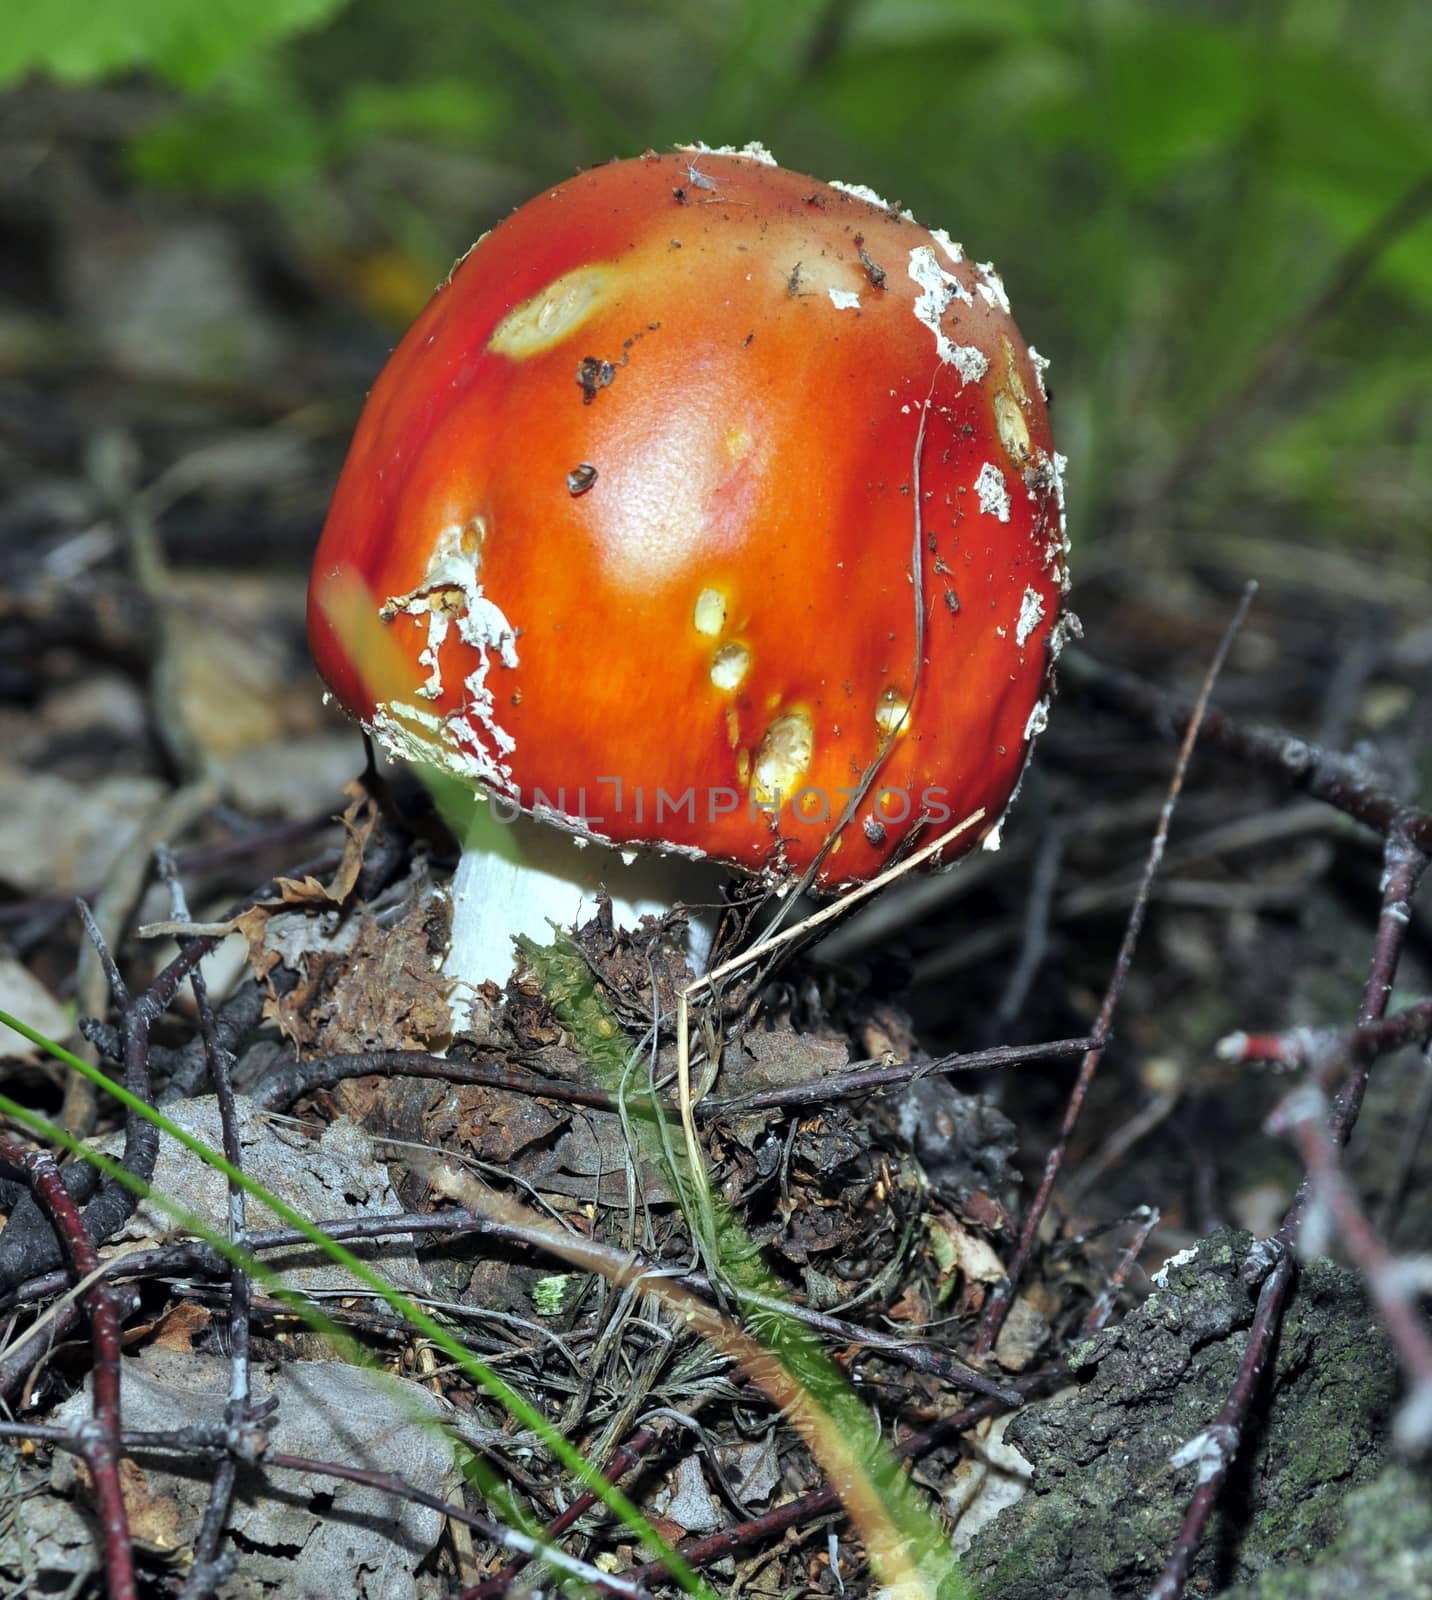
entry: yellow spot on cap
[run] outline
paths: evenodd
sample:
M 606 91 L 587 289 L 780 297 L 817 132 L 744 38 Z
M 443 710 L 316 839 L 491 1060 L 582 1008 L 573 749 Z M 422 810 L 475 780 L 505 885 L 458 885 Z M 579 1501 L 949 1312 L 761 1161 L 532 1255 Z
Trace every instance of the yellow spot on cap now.
M 993 406 L 997 430 L 1006 452 L 1017 467 L 1031 456 L 1031 443 L 1028 425 L 1018 401 L 1007 390 L 1001 390 L 994 397 Z
M 750 453 L 753 441 L 750 431 L 744 425 L 736 424 L 727 429 L 723 441 L 725 450 L 729 460 L 734 463 L 738 463 Z
M 880 696 L 876 704 L 875 719 L 877 727 L 882 734 L 890 736 L 909 728 L 909 703 L 901 692 L 889 687 Z
M 765 804 L 774 803 L 778 796 L 788 800 L 801 786 L 801 781 L 810 764 L 813 753 L 813 727 L 809 715 L 803 711 L 793 711 L 776 718 L 767 729 L 757 753 L 753 769 L 753 785 L 758 799 Z
M 715 687 L 724 691 L 733 691 L 740 687 L 749 672 L 751 660 L 749 648 L 742 644 L 734 642 L 721 646 L 714 654 L 710 670 L 710 680 Z
M 1007 335 L 1002 334 L 1001 339 L 1005 357 L 1005 383 L 1023 408 L 1028 405 L 1028 396 L 1015 355 L 1013 346 Z
M 738 752 L 736 762 L 739 781 L 744 784 L 749 782 L 751 773 L 751 760 L 749 750 L 743 748 Z
M 739 715 L 734 706 L 728 706 L 725 716 L 728 744 L 731 749 L 735 750 L 740 744 L 740 734 Z
M 693 616 L 693 623 L 698 633 L 708 637 L 718 637 L 724 628 L 727 610 L 725 597 L 715 589 L 708 588 L 702 590 L 696 599 Z
M 577 330 L 600 305 L 614 277 L 610 266 L 582 266 L 555 280 L 539 293 L 515 308 L 503 318 L 489 339 L 488 348 L 517 361 L 547 351 Z

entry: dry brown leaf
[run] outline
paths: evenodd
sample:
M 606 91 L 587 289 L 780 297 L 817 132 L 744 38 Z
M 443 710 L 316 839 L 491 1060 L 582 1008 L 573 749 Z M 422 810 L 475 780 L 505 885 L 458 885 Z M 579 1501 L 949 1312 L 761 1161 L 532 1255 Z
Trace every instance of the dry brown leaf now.
M 300 1046 L 313 1043 L 314 1028 L 306 1023 L 306 1013 L 323 986 L 325 974 L 321 950 L 304 951 L 298 960 L 285 959 L 285 951 L 274 946 L 270 925 L 275 912 L 307 908 L 331 909 L 348 901 L 363 866 L 364 852 L 381 816 L 378 803 L 358 779 L 344 791 L 350 797 L 340 820 L 346 832 L 341 861 L 328 885 L 311 875 L 298 879 L 281 877 L 276 880 L 277 895 L 258 902 L 233 918 L 232 924 L 247 942 L 249 962 L 256 980 L 265 984 L 268 992 L 264 1008 L 264 1019 L 276 1022 L 285 1036 Z M 282 997 L 276 993 L 272 980 L 273 970 L 282 962 L 300 973 L 300 983 L 294 991 Z
M 380 818 L 378 803 L 358 779 L 344 790 L 350 800 L 340 819 L 346 835 L 341 861 L 330 883 L 325 885 L 310 874 L 301 880 L 281 877 L 276 880 L 280 898 L 271 904 L 289 906 L 312 905 L 343 905 L 351 893 L 362 868 L 365 848 Z
M 152 1492 L 147 1472 L 128 1458 L 122 1458 L 119 1465 L 122 1492 L 131 1536 L 141 1544 L 165 1552 L 177 1549 L 183 1541 L 183 1512 L 174 1498 L 166 1494 Z
M 994 1353 L 996 1361 L 1006 1371 L 1021 1372 L 1027 1369 L 1050 1335 L 1050 1325 L 1025 1295 L 1019 1295 L 1011 1307 L 995 1345 Z
M 266 982 L 274 967 L 281 959 L 279 951 L 266 947 L 266 933 L 272 910 L 267 905 L 257 904 L 233 917 L 232 924 L 247 942 L 249 959 L 256 981 Z
M 157 1347 L 184 1352 L 193 1351 L 212 1324 L 212 1314 L 207 1308 L 191 1301 L 181 1301 L 165 1313 L 153 1327 L 150 1343 Z

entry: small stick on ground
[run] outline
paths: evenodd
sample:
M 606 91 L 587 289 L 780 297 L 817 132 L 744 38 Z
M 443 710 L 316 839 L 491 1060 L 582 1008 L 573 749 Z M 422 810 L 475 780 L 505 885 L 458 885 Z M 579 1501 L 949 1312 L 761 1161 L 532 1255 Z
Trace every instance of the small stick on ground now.
M 1298 1150 L 1312 1186 L 1313 1199 L 1328 1210 L 1349 1255 L 1361 1273 L 1412 1384 L 1394 1425 L 1394 1439 L 1407 1453 L 1420 1453 L 1432 1439 L 1432 1345 L 1418 1303 L 1432 1276 L 1427 1261 L 1398 1261 L 1374 1229 L 1343 1169 L 1338 1146 L 1328 1127 L 1328 1099 L 1321 1090 L 1308 1084 L 1285 1098 L 1268 1120 L 1269 1131 L 1287 1136 Z
M 230 1301 L 227 1325 L 231 1375 L 224 1421 L 241 1447 L 226 1453 L 217 1464 L 203 1518 L 193 1546 L 193 1561 L 179 1600 L 200 1600 L 216 1591 L 237 1569 L 237 1552 L 217 1553 L 237 1483 L 241 1449 L 252 1450 L 252 1400 L 249 1363 L 252 1284 L 237 1258 L 229 1264 Z M 208 1071 L 219 1109 L 224 1158 L 235 1168 L 242 1170 L 243 1154 L 230 1072 L 232 1058 L 219 1043 L 216 1020 L 201 965 L 189 974 Z M 229 1240 L 240 1253 L 249 1249 L 245 1193 L 232 1177 L 228 1178 Z M 170 889 L 172 918 L 181 923 L 189 921 L 189 909 L 171 852 L 162 845 L 156 852 L 156 865 Z
M 1249 584 L 1210 663 L 1187 725 L 1150 847 L 1145 868 L 1095 1025 L 1093 1045 L 1085 1056 L 1069 1096 L 1059 1133 L 1048 1155 L 1040 1184 L 1028 1211 L 1005 1280 L 998 1285 L 988 1300 L 975 1346 L 976 1357 L 986 1356 L 993 1349 L 1030 1255 L 1071 1138 L 1112 1029 L 1113 1017 L 1130 969 L 1148 907 L 1151 888 L 1166 847 L 1169 829 L 1214 685 L 1251 604 L 1257 585 Z

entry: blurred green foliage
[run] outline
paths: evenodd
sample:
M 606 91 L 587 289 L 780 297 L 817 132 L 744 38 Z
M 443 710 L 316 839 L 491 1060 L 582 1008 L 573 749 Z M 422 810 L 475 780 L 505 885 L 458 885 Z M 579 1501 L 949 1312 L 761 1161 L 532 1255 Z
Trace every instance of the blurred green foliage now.
M 39 4 L 6 6 L 0 36 L 0 89 L 14 83 L 31 71 L 44 71 L 65 82 L 84 83 L 131 68 L 148 69 L 183 89 L 202 90 L 249 52 L 298 30 L 325 22 L 345 4 L 347 0 L 44 0 Z
M 1070 458 L 1077 531 L 1118 528 L 1345 538 L 1432 564 L 1432 232 L 1427 205 L 1406 202 L 1432 174 L 1432 6 L 1419 0 L 645 0 L 164 0 L 50 0 L 0 43 L 0 84 L 35 66 L 74 80 L 145 65 L 187 92 L 133 143 L 132 169 L 149 183 L 264 194 L 317 252 L 400 257 L 424 286 L 505 210 L 579 165 L 699 137 L 715 144 L 761 139 L 790 167 L 869 183 L 1000 265 L 1025 333 L 1055 361 L 1056 428 Z M 1391 215 L 1401 224 L 1362 261 L 1357 242 Z M 1285 360 L 1265 361 L 1294 327 Z M 1344 291 L 1325 292 L 1351 264 Z

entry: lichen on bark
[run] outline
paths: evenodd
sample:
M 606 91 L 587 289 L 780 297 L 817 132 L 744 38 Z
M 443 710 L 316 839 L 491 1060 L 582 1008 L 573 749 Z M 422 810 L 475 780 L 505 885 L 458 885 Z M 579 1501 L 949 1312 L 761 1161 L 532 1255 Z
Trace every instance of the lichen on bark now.
M 1249 1235 L 1223 1231 L 1202 1241 L 1191 1260 L 1169 1268 L 1166 1282 L 1117 1326 L 1074 1348 L 1074 1385 L 1016 1417 L 1004 1436 L 1036 1466 L 1031 1491 L 977 1536 L 965 1561 L 982 1600 L 1094 1600 L 1145 1594 L 1171 1549 L 1195 1482 L 1196 1466 L 1173 1469 L 1169 1457 L 1213 1419 L 1229 1389 L 1245 1345 L 1258 1287 L 1244 1270 L 1253 1243 Z M 1263 1573 L 1309 1563 L 1345 1534 L 1347 1495 L 1375 1478 L 1385 1462 L 1389 1417 L 1398 1393 L 1395 1361 L 1353 1274 L 1325 1260 L 1304 1264 L 1260 1402 L 1192 1575 L 1202 1593 L 1257 1581 Z

